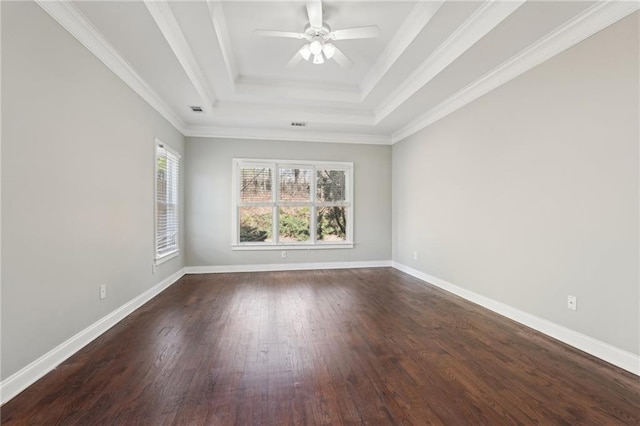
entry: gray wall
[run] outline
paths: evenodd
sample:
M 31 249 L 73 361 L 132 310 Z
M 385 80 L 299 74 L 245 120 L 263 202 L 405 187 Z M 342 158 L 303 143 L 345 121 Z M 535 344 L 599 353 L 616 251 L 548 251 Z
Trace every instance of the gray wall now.
M 393 257 L 395 261 L 636 354 L 640 353 L 639 234 L 639 51 L 638 14 L 634 14 L 393 147 Z M 566 309 L 567 294 L 578 296 L 577 312 Z
M 2 379 L 6 378 L 104 316 L 148 289 L 183 266 L 183 258 L 179 257 L 160 266 L 154 276 L 151 269 L 154 252 L 153 216 L 154 212 L 154 138 L 158 137 L 179 151 L 183 150 L 184 138 L 87 50 L 35 4 L 2 2 L 2 348 Z M 107 298 L 99 301 L 99 284 L 107 284 Z
M 639 353 L 638 122 L 638 19 L 637 13 L 393 147 L 377 146 L 189 138 L 185 144 L 182 136 L 35 4 L 2 2 L 2 380 L 187 264 L 197 266 L 280 263 L 389 260 L 393 228 L 393 260 L 635 353 Z M 278 251 L 234 252 L 230 247 L 232 157 L 343 161 L 355 162 L 355 249 L 291 251 L 285 260 Z M 155 136 L 184 153 L 186 235 L 181 256 L 160 266 L 153 275 L 153 161 Z M 578 296 L 578 312 L 566 310 L 566 294 Z M 99 301 L 98 285 L 108 284 L 108 298 Z M 390 190 L 393 153 L 393 198 Z
M 206 138 L 186 138 L 186 161 L 188 165 L 185 178 L 186 249 L 186 261 L 188 266 L 209 266 L 254 264 L 391 260 L 391 146 L 239 140 Z M 234 158 L 263 158 L 287 160 L 306 160 L 349 161 L 354 163 L 355 249 L 289 250 L 286 260 L 280 257 L 280 251 L 231 251 L 231 194 L 232 160 Z

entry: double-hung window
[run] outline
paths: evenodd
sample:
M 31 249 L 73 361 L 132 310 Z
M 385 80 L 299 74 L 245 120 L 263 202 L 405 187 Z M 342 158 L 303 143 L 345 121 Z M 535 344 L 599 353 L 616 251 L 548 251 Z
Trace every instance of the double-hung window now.
M 353 248 L 353 164 L 344 162 L 280 161 L 269 160 L 233 159 L 233 231 L 232 240 L 234 249 L 315 248 Z
M 179 250 L 179 195 L 180 163 L 180 155 L 162 142 L 156 140 L 155 183 L 156 196 L 155 211 L 155 254 L 156 262 L 160 263 L 176 256 Z

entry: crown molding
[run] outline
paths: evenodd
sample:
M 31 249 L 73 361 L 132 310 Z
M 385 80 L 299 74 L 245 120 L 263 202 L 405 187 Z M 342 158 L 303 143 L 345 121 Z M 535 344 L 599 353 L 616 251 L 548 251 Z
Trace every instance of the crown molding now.
M 387 135 L 344 133 L 322 132 L 303 130 L 268 129 L 262 128 L 243 128 L 200 126 L 189 126 L 184 136 L 191 137 L 203 137 L 220 138 L 287 141 L 306 142 L 341 143 L 356 144 L 390 145 L 392 140 Z
M 213 118 L 212 125 L 218 125 L 215 123 L 223 123 L 228 124 L 238 120 L 238 117 L 243 117 L 243 123 L 250 125 L 262 122 L 275 123 L 288 124 L 293 121 L 313 122 L 318 123 L 374 126 L 374 118 L 371 110 L 297 105 L 285 105 L 273 103 L 265 104 L 260 104 L 241 102 L 230 102 L 224 101 L 217 104 L 213 111 Z
M 184 122 L 145 81 L 119 52 L 108 43 L 104 37 L 77 8 L 67 1 L 55 1 L 35 0 L 38 5 L 84 46 L 127 85 L 179 131 L 184 134 L 186 127 Z
M 196 91 L 200 97 L 204 104 L 203 108 L 206 113 L 210 113 L 212 107 L 216 101 L 213 92 L 207 83 L 206 78 L 199 65 L 174 15 L 168 2 L 164 0 L 144 0 L 144 4 L 163 35 Z
M 394 111 L 419 90 L 458 58 L 472 46 L 519 8 L 526 1 L 518 0 L 516 1 L 486 1 L 431 54 L 413 73 L 376 108 L 376 123 L 378 123 Z
M 238 73 L 234 54 L 231 46 L 231 42 L 221 1 L 207 0 L 207 4 L 211 20 L 215 31 L 222 54 L 223 60 L 232 84 L 235 85 L 235 81 L 238 77 Z
M 37 4 L 179 131 L 186 136 L 192 136 L 341 143 L 389 144 L 396 143 L 413 134 L 505 83 L 639 9 L 639 2 L 617 0 L 596 2 L 593 6 L 467 86 L 390 135 L 351 133 L 316 132 L 303 129 L 238 128 L 223 126 L 188 126 L 181 118 L 144 80 L 127 61 L 70 1 L 35 0 Z M 322 122 L 364 125 L 375 125 L 387 114 L 394 110 L 467 49 L 520 6 L 523 1 L 511 2 L 486 2 L 414 72 L 406 82 L 372 114 L 349 114 L 348 110 L 324 115 Z M 309 121 L 314 112 L 308 108 L 321 102 L 361 103 L 361 92 L 357 86 L 350 87 L 276 81 L 256 80 L 241 77 L 236 80 L 236 90 L 243 101 L 271 101 L 279 99 L 296 99 L 299 105 L 291 107 L 289 111 L 275 114 L 284 120 Z M 155 10 L 156 22 L 165 22 L 165 29 L 170 31 L 174 25 L 180 34 L 172 33 L 169 37 L 183 38 L 175 44 L 186 48 L 173 49 L 183 66 L 182 56 L 196 74 L 199 68 L 169 8 L 169 19 L 165 12 L 169 6 L 165 1 L 159 6 L 153 2 L 146 1 L 147 7 Z M 264 97 L 253 99 L 252 92 Z M 389 57 L 399 53 L 389 51 Z M 196 81 L 206 81 L 201 77 L 196 77 Z M 210 0 L 214 5 L 219 2 Z
M 417 3 L 402 24 L 401 27 L 403 31 L 397 32 L 363 80 L 360 86 L 361 96 L 361 100 L 364 100 L 379 83 L 384 76 L 417 36 L 426 26 L 444 3 L 444 1 L 436 2 L 421 2 Z
M 599 2 L 589 8 L 582 13 L 550 33 L 478 79 L 468 85 L 392 134 L 392 143 L 396 143 L 434 123 L 478 98 L 539 65 L 601 30 L 609 26 L 639 9 L 640 3 L 634 1 L 614 0 L 613 1 Z
M 336 86 L 306 82 L 289 82 L 277 80 L 266 80 L 254 79 L 246 77 L 239 77 L 235 83 L 236 94 L 240 95 L 255 96 L 262 96 L 274 98 L 296 99 L 305 100 L 336 102 L 361 103 L 361 93 L 358 86 Z

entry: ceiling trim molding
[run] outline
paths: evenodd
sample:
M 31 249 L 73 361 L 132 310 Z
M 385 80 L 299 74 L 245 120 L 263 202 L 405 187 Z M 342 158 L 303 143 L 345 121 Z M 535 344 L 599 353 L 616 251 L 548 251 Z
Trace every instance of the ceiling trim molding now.
M 357 86 L 350 87 L 332 87 L 329 85 L 321 85 L 309 83 L 262 80 L 240 77 L 236 81 L 236 94 L 250 96 L 268 96 L 273 98 L 288 99 L 297 99 L 305 101 L 329 101 L 353 103 L 361 103 L 361 96 Z
M 473 82 L 392 134 L 392 143 L 394 144 L 423 129 L 475 100 L 480 97 L 579 43 L 592 35 L 640 9 L 640 3 L 622 0 L 614 0 L 605 2 L 599 2 L 571 20 L 561 26 L 478 79 Z
M 236 120 L 239 114 L 246 117 L 259 117 L 261 121 L 268 120 L 269 123 L 279 123 L 283 125 L 287 125 L 291 122 L 311 122 L 315 124 L 325 123 L 326 124 L 340 124 L 370 126 L 374 126 L 374 118 L 371 110 L 367 110 L 345 109 L 308 107 L 304 106 L 284 106 L 271 104 L 259 105 L 246 104 L 241 102 L 219 102 L 213 110 L 216 122 L 229 124 Z
M 215 32 L 217 36 L 223 59 L 232 85 L 235 85 L 235 82 L 238 76 L 237 66 L 231 45 L 231 41 L 228 30 L 222 4 L 219 0 L 207 0 L 207 4 L 210 16 Z
M 404 31 L 397 32 L 363 80 L 360 86 L 361 94 L 361 100 L 364 100 L 379 83 L 393 65 L 404 52 L 417 36 L 428 24 L 433 17 L 444 3 L 444 1 L 436 2 L 420 2 L 416 4 L 402 24 L 401 27 Z
M 109 69 L 179 131 L 184 134 L 186 127 L 185 123 L 146 82 L 134 69 L 128 62 L 104 37 L 77 8 L 67 1 L 55 1 L 35 0 L 37 4 L 105 65 Z
M 503 1 L 492 1 L 485 2 L 432 53 L 391 95 L 378 105 L 375 111 L 377 124 L 394 111 L 419 90 L 458 58 L 472 46 L 525 3 L 525 0 Z
M 200 97 L 204 104 L 203 108 L 206 113 L 210 113 L 212 106 L 217 102 L 213 93 L 207 82 L 206 78 L 199 65 L 167 1 L 163 0 L 144 0 L 144 4 L 163 35 L 194 88 Z
M 294 130 L 250 128 L 212 127 L 206 126 L 192 126 L 187 129 L 185 136 L 192 137 L 228 138 L 237 139 L 268 140 L 307 142 L 336 143 L 387 145 L 391 145 L 391 138 L 386 135 L 360 134 L 348 133 L 317 132 L 302 130 Z

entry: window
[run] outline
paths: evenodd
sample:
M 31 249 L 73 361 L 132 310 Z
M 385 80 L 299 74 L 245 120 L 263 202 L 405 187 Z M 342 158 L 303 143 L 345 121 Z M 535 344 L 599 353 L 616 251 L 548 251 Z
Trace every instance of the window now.
M 267 160 L 233 159 L 233 170 L 233 248 L 237 250 L 247 249 L 316 248 L 353 248 L 353 188 L 352 183 L 353 163 L 340 162 L 281 161 Z
M 179 154 L 160 141 L 156 141 L 156 157 L 155 166 L 156 178 L 155 182 L 156 198 L 155 216 L 156 250 L 156 262 L 161 263 L 178 255 L 179 209 L 179 201 L 178 194 L 180 170 L 180 158 Z

